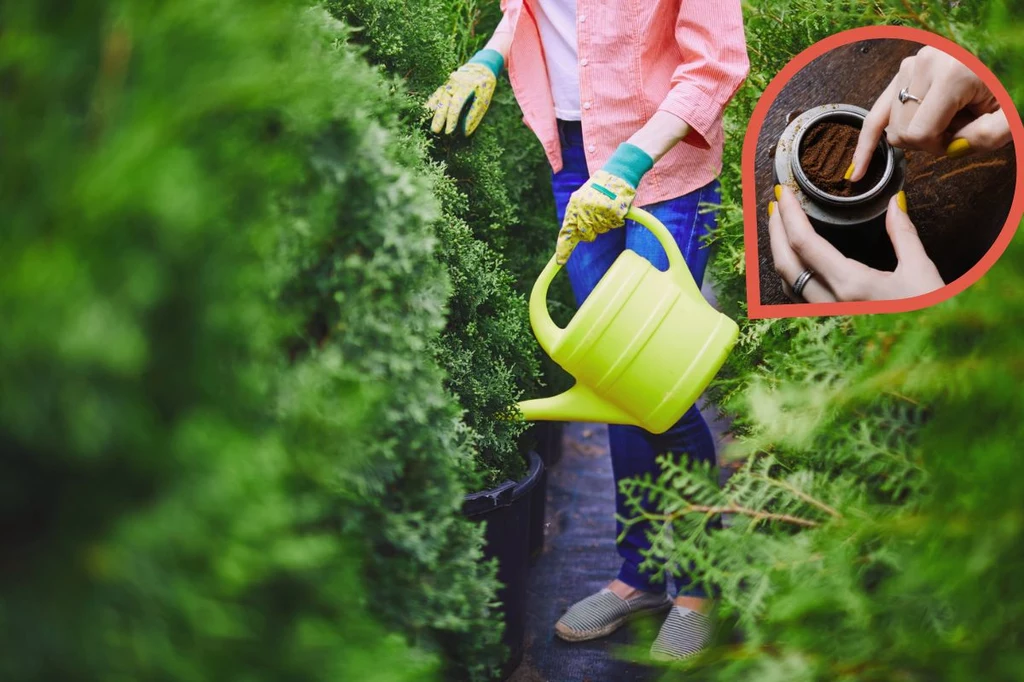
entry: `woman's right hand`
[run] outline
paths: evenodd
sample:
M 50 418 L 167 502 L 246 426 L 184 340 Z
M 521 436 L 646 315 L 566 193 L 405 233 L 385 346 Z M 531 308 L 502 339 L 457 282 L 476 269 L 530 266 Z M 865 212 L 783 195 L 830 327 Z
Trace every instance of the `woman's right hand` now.
M 972 70 L 948 54 L 927 45 L 914 56 L 903 60 L 899 71 L 875 103 L 864 122 L 854 156 L 850 181 L 858 181 L 864 177 L 875 149 L 884 132 L 889 143 L 900 148 L 926 151 L 935 155 L 956 158 L 972 152 L 995 150 L 1011 142 L 1011 135 L 1005 112 L 1000 107 L 993 94 Z M 922 101 L 907 100 L 901 104 L 899 97 L 903 90 Z

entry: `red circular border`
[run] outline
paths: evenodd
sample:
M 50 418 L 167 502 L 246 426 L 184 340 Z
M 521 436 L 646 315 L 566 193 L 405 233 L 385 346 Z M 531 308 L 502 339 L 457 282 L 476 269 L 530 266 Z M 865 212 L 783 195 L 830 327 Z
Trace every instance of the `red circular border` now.
M 931 306 L 955 296 L 976 282 L 998 259 L 1006 249 L 1024 214 L 1024 126 L 1009 94 L 994 74 L 974 55 L 954 42 L 925 30 L 895 26 L 873 26 L 844 31 L 819 41 L 796 56 L 775 76 L 763 93 L 753 112 L 744 142 L 742 157 L 742 186 L 748 315 L 752 319 L 909 312 Z M 754 184 L 757 141 L 769 109 L 786 84 L 803 68 L 816 58 L 838 47 L 860 41 L 879 38 L 905 40 L 932 46 L 948 53 L 973 70 L 991 90 L 1007 116 L 1015 146 L 1017 173 L 1014 197 L 1006 224 L 991 247 L 979 262 L 958 279 L 935 291 L 911 298 L 882 301 L 761 305 L 758 266 L 756 193 Z

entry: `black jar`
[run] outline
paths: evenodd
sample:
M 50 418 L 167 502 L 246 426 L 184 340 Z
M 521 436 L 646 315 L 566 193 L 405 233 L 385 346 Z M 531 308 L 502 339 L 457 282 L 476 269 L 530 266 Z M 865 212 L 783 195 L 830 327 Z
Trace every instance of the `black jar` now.
M 857 193 L 847 196 L 832 194 L 813 183 L 801 163 L 801 148 L 806 134 L 819 124 L 829 122 L 846 123 L 860 130 L 868 111 L 860 107 L 844 104 L 827 104 L 810 109 L 793 118 L 779 139 L 774 160 L 776 182 L 789 187 L 799 199 L 804 210 L 815 226 L 829 230 L 844 230 L 876 223 L 878 218 L 885 215 L 890 198 L 902 189 L 906 178 L 907 163 L 903 151 L 893 147 L 883 138 L 879 143 L 871 164 L 878 164 L 877 181 L 859 188 Z

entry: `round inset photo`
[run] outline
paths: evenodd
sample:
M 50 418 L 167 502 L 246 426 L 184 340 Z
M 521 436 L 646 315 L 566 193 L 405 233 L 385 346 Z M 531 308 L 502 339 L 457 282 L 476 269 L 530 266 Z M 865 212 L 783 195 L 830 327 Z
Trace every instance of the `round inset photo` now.
M 933 36 L 925 40 L 886 38 L 855 40 L 820 52 L 794 71 L 782 73 L 765 94 L 775 98 L 758 106 L 749 135 L 756 135 L 756 147 L 747 142 L 744 155 L 745 176 L 755 178 L 754 189 L 745 188 L 749 253 L 753 244 L 751 229 L 756 215 L 756 261 L 748 255 L 748 282 L 752 317 L 761 317 L 907 310 L 933 304 L 971 284 L 1001 252 L 1016 221 L 1009 220 L 1019 183 L 1014 135 L 1022 126 L 1007 94 L 987 69 L 964 51 Z M 901 305 L 866 306 L 862 302 L 905 301 Z M 887 28 L 886 33 L 903 30 L 920 39 L 920 30 Z

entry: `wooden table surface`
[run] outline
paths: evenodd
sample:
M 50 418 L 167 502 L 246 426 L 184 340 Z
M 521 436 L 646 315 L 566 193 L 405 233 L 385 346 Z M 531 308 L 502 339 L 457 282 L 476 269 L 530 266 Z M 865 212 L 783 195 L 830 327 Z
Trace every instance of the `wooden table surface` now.
M 996 152 L 972 155 L 955 161 L 921 152 L 908 152 L 907 192 L 910 216 L 917 227 L 926 250 L 948 284 L 966 272 L 987 252 L 1007 221 L 1017 175 L 1012 145 Z M 758 257 L 761 304 L 789 304 L 771 258 L 766 207 L 773 198 L 773 169 L 775 145 L 791 118 L 815 106 L 830 103 L 848 103 L 869 109 L 899 69 L 901 60 L 916 53 L 922 45 L 907 41 L 886 39 L 863 41 L 840 47 L 814 60 L 787 84 L 770 108 L 758 139 L 755 162 L 755 181 L 758 211 Z M 894 269 L 895 255 L 884 231 L 873 243 L 857 250 L 839 245 L 845 253 L 879 269 Z

